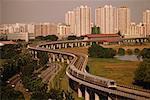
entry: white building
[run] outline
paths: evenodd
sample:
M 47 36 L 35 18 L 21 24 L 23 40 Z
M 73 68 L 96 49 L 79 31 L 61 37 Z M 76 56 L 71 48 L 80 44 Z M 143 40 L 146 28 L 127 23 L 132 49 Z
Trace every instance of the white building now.
M 150 36 L 150 10 L 147 10 L 143 12 L 143 24 L 147 25 L 146 26 L 146 35 L 149 36 Z
M 70 26 L 65 24 L 59 23 L 57 26 L 57 33 L 60 38 L 69 36 L 70 34 L 71 36 L 71 30 Z
M 109 34 L 117 33 L 118 31 L 118 12 L 117 8 L 113 7 L 110 5 L 105 5 L 104 7 L 100 7 L 96 9 L 95 10 L 95 25 L 99 27 L 100 27 L 102 33 Z
M 144 24 L 140 23 L 139 24 L 131 23 L 129 27 L 129 33 L 125 35 L 125 38 L 135 38 L 146 37 L 146 26 Z
M 131 22 L 130 9 L 126 7 L 122 7 L 118 8 L 118 29 L 121 33 L 123 35 L 127 34 L 128 32 L 129 34 L 129 27 Z
M 91 32 L 91 8 L 86 6 L 82 6 L 78 7 L 72 11 L 68 11 L 65 15 L 65 22 L 68 26 L 69 24 L 71 28 L 71 33 L 73 33 L 75 35 L 79 36 L 87 34 L 90 34 Z

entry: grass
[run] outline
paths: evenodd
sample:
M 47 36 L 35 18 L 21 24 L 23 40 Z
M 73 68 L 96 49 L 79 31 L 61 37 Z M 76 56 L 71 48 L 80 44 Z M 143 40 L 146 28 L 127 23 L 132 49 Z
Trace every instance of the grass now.
M 135 71 L 139 63 L 138 61 L 130 62 L 132 61 L 124 61 L 118 60 L 114 58 L 112 59 L 96 58 L 89 58 L 88 65 L 90 70 L 88 71 L 92 74 L 99 76 L 104 77 L 118 81 L 116 82 L 118 83 L 132 86 L 133 79 L 134 75 L 134 71 Z
M 77 52 L 81 53 L 88 54 L 88 49 L 84 47 L 77 47 L 73 48 L 61 49 L 61 51 L 70 52 Z
M 67 64 L 63 63 L 59 63 L 58 61 L 58 65 L 59 64 L 63 67 L 61 69 L 54 78 L 49 84 L 49 87 L 52 88 L 59 89 L 60 87 L 60 81 L 64 78 L 67 66 Z
M 138 61 L 130 62 L 132 61 L 123 61 L 115 59 L 116 58 L 110 59 L 94 58 L 89 58 L 88 60 L 88 64 L 90 69 L 90 73 L 95 75 L 108 78 L 116 80 L 117 82 L 118 83 L 132 86 L 133 79 L 134 75 L 134 71 L 135 71 L 139 63 Z M 78 52 L 86 54 L 88 54 L 88 49 L 84 47 L 79 47 L 81 48 L 73 48 L 63 49 L 63 51 L 72 52 Z M 140 46 L 137 47 L 143 48 L 148 47 L 149 47 L 148 45 L 142 45 Z M 115 47 L 119 48 L 120 47 L 125 47 L 123 46 L 117 46 L 119 45 L 115 46 Z M 114 47 L 114 45 L 109 45 L 109 47 Z M 129 46 L 129 48 L 134 48 L 131 46 Z M 133 46 L 136 48 L 137 46 Z
M 65 90 L 63 91 L 68 91 L 73 92 L 73 96 L 75 99 L 76 100 L 81 100 L 77 97 L 77 93 L 72 90 L 69 85 L 69 79 L 67 75 L 65 74 L 66 70 L 66 69 L 68 65 L 63 63 L 58 63 L 61 64 L 62 68 L 60 72 L 58 72 L 58 73 L 52 81 L 50 82 L 49 87 L 51 88 L 60 89 L 58 88 Z
M 137 44 L 131 45 L 127 44 L 117 45 L 118 44 L 114 45 L 103 45 L 103 47 L 110 48 L 119 49 L 120 48 L 124 48 L 125 50 L 130 49 L 134 50 L 135 48 L 139 48 L 141 50 L 144 48 L 150 48 L 150 43 L 146 43 L 141 45 Z

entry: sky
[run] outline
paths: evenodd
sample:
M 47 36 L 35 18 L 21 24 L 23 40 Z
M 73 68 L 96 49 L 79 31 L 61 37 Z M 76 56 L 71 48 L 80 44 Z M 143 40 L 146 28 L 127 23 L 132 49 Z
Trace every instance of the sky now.
M 1 14 L 2 10 L 2 5 L 1 7 L 2 3 L 2 0 L 0 0 L 0 24 L 1 22 L 2 18 L 1 20 L 2 14 L 2 12 Z
M 72 10 L 78 6 L 82 5 L 86 5 L 92 8 L 92 21 L 94 21 L 94 9 L 101 6 L 101 7 L 107 4 L 108 5 L 110 4 L 116 7 L 125 6 L 129 7 L 131 10 L 131 15 L 132 21 L 138 23 L 142 21 L 142 12 L 146 10 L 146 9 L 150 9 L 150 0 L 0 0 L 1 1 L 0 4 L 3 6 L 0 6 L 0 12 L 1 12 L 2 9 L 2 13 L 0 13 L 0 17 L 2 17 L 1 20 L 1 22 L 6 24 L 11 23 L 20 23 L 39 22 L 56 22 L 54 23 L 62 22 L 63 24 L 65 17 L 65 13 L 70 10 Z

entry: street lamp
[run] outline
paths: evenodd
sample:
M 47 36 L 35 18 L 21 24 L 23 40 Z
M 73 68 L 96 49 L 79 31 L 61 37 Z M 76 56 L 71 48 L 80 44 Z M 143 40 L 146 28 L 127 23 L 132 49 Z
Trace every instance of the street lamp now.
M 59 87 L 61 90 L 61 82 L 62 78 L 60 76 L 59 81 Z
M 1 55 L 2 53 L 2 47 L 5 45 L 2 43 L 0 43 L 0 53 Z M 0 55 L 0 59 L 1 58 L 3 57 Z

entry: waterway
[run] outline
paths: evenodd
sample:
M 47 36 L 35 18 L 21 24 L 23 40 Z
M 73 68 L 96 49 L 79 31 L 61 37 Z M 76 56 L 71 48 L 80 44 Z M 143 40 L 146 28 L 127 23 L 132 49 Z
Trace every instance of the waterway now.
M 118 55 L 114 57 L 120 60 L 129 61 L 142 61 L 142 59 L 140 57 L 138 60 L 137 55 L 127 55 L 121 56 Z

